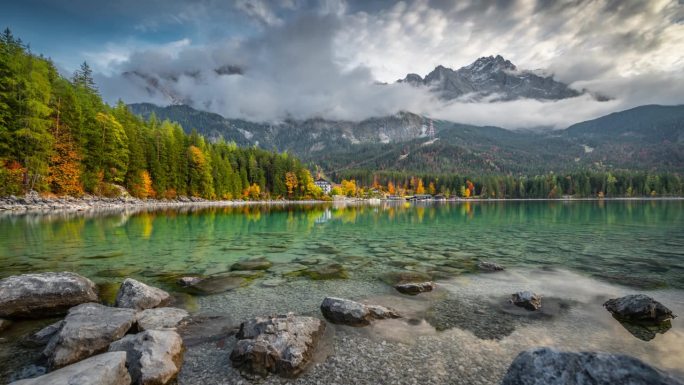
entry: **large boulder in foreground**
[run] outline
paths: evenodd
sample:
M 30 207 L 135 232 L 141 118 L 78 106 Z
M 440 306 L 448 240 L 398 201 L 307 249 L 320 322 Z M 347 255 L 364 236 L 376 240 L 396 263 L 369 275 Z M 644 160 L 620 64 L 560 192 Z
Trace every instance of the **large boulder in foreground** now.
M 122 352 L 114 352 L 101 354 L 63 368 L 38 377 L 19 381 L 11 383 L 11 385 L 131 385 L 131 380 L 126 365 L 126 353 Z
M 11 276 L 0 280 L 0 317 L 7 318 L 39 318 L 65 314 L 71 307 L 88 302 L 94 302 L 98 300 L 96 286 L 92 281 L 78 274 L 69 272 L 49 272 L 45 273 Z
M 503 380 L 501 385 L 613 385 L 618 384 L 641 385 L 682 385 L 681 382 L 637 359 L 630 356 L 591 352 L 562 352 L 549 348 L 537 348 L 520 353 L 511 364 Z
M 132 384 L 147 385 L 161 385 L 166 384 L 175 379 L 182 365 L 183 347 L 183 342 L 179 334 L 172 330 L 150 330 L 134 335 L 128 335 L 121 339 L 112 343 L 109 348 L 109 352 L 121 351 L 126 352 L 128 369 L 132 379 Z
M 299 375 L 311 360 L 319 340 L 325 329 L 325 323 L 318 318 L 297 316 L 292 313 L 267 317 L 258 317 L 241 324 L 237 337 L 238 341 L 230 356 L 233 366 L 247 373 L 265 376 L 272 373 L 285 377 L 293 377 Z
M 333 323 L 355 326 L 365 326 L 370 324 L 372 320 L 392 318 L 400 318 L 399 314 L 391 309 L 375 305 L 367 305 L 350 300 L 332 297 L 326 297 L 322 303 L 320 308 L 322 313 L 327 320 Z
M 168 307 L 148 309 L 137 314 L 137 324 L 140 331 L 150 330 L 171 329 L 176 329 L 183 321 L 189 317 L 189 313 L 183 309 Z
M 116 307 L 141 310 L 153 308 L 166 305 L 171 302 L 171 296 L 166 292 L 162 290 L 145 284 L 131 278 L 127 278 L 122 284 L 117 294 L 115 304 Z
M 603 306 L 617 318 L 623 321 L 652 324 L 658 324 L 669 320 L 676 317 L 671 310 L 649 296 L 641 294 L 636 294 L 608 300 Z
M 135 322 L 136 318 L 136 310 L 108 307 L 93 303 L 78 305 L 71 309 L 66 317 L 60 330 L 52 336 L 43 353 L 48 359 L 49 366 L 53 368 L 60 368 L 96 354 L 106 351 L 110 344 L 124 336 Z

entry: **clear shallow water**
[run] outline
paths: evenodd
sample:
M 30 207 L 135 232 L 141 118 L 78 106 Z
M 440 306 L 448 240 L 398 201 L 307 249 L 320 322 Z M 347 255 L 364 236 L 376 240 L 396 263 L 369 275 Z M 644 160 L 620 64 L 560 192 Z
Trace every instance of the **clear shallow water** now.
M 451 275 L 470 271 L 478 259 L 493 261 L 509 267 L 550 267 L 570 269 L 613 282 L 650 288 L 684 288 L 684 201 L 597 201 L 591 202 L 513 202 L 440 204 L 424 206 L 363 206 L 340 208 L 322 205 L 304 206 L 251 206 L 232 208 L 212 208 L 181 212 L 175 210 L 86 217 L 75 215 L 0 217 L 0 276 L 39 271 L 70 270 L 81 273 L 98 282 L 130 276 L 166 286 L 163 275 L 184 274 L 209 275 L 227 271 L 234 262 L 246 258 L 264 256 L 274 263 L 300 261 L 334 261 L 359 271 L 359 278 L 369 270 L 391 267 L 401 270 L 409 269 Z
M 194 312 L 224 314 L 227 323 L 234 325 L 251 316 L 289 311 L 320 316 L 318 307 L 325 295 L 335 295 L 394 307 L 405 315 L 403 320 L 383 321 L 363 330 L 330 325 L 330 334 L 322 344 L 329 355 L 296 381 L 300 383 L 467 383 L 497 383 L 518 351 L 537 346 L 553 346 L 570 350 L 600 350 L 630 354 L 684 377 L 684 327 L 679 317 L 673 321 L 672 330 L 647 342 L 634 338 L 600 306 L 607 298 L 638 292 L 650 294 L 680 315 L 684 314 L 684 201 L 610 201 L 602 202 L 492 202 L 455 204 L 336 207 L 329 205 L 297 206 L 257 206 L 93 215 L 14 216 L 0 218 L 0 276 L 29 272 L 69 270 L 79 272 L 111 290 L 125 277 L 134 277 L 177 293 L 182 305 Z M 219 341 L 191 344 L 179 382 L 183 384 L 215 384 L 239 382 L 241 378 L 230 366 L 228 357 L 235 338 L 227 337 Z M 224 275 L 237 260 L 265 256 L 274 266 L 225 293 L 197 297 L 181 293 L 174 280 L 180 275 Z M 510 293 L 525 289 L 536 290 L 552 305 L 560 301 L 568 306 L 541 319 L 510 313 L 503 304 Z M 438 291 L 416 297 L 399 296 L 387 283 L 398 273 L 423 275 L 439 282 Z M 293 272 L 338 263 L 347 279 L 317 281 Z M 0 348 L 0 358 L 18 355 L 13 341 L 31 327 L 15 327 Z M 508 267 L 506 273 L 482 274 L 475 269 L 478 259 L 496 262 Z

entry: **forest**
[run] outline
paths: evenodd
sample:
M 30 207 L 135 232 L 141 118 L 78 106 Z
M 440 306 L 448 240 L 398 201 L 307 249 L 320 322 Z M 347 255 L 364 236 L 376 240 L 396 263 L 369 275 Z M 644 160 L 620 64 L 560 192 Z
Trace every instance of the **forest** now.
M 113 108 L 102 101 L 92 76 L 92 71 L 85 61 L 71 79 L 61 76 L 50 60 L 34 53 L 7 29 L 0 38 L 0 196 L 17 195 L 33 190 L 43 194 L 78 196 L 85 194 L 119 196 L 123 186 L 133 197 L 174 199 L 179 196 L 190 196 L 211 199 L 319 199 L 322 191 L 314 185 L 312 176 L 299 160 L 288 154 L 272 152 L 254 147 L 244 148 L 222 141 L 210 143 L 195 132 L 186 134 L 181 126 L 168 120 L 160 121 L 153 116 L 145 120 L 133 114 L 121 100 Z
M 421 194 L 440 194 L 446 197 L 455 197 L 468 198 L 472 197 L 489 198 L 522 199 L 528 198 L 541 199 L 551 199 L 567 197 L 582 198 L 626 197 L 668 197 L 684 195 L 684 185 L 680 176 L 672 173 L 655 173 L 631 171 L 614 171 L 610 172 L 582 171 L 559 174 L 550 173 L 536 176 L 490 175 L 426 174 L 415 174 L 403 172 L 379 172 L 363 169 L 340 172 L 337 176 L 343 180 L 337 192 L 350 196 L 369 196 L 387 193 L 392 195 Z

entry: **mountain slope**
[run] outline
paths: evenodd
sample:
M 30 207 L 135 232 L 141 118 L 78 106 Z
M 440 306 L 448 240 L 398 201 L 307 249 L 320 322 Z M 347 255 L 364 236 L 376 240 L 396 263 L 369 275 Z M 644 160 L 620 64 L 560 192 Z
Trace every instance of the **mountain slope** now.
M 552 100 L 558 100 L 577 96 L 582 93 L 561 82 L 555 81 L 552 76 L 540 76 L 532 72 L 519 70 L 514 64 L 499 55 L 495 56 L 481 57 L 471 64 L 456 70 L 441 66 L 437 67 L 424 78 L 416 74 L 410 74 L 398 82 L 404 82 L 416 86 L 423 86 L 428 87 L 442 98 L 447 100 L 461 98 L 472 100 L 478 100 L 487 99 L 491 101 L 511 100 L 525 98 Z
M 542 133 L 520 132 L 494 127 L 481 127 L 434 120 L 434 136 L 430 136 L 428 130 L 430 120 L 414 114 L 404 113 L 356 122 L 313 119 L 302 121 L 289 120 L 278 124 L 256 123 L 224 118 L 219 115 L 195 110 L 186 106 L 159 107 L 146 104 L 129 106 L 134 112 L 147 117 L 154 112 L 157 117 L 177 121 L 189 132 L 193 127 L 212 140 L 224 139 L 232 140 L 241 145 L 257 145 L 263 148 L 291 152 L 304 160 L 318 164 L 327 172 L 364 168 L 368 169 L 431 172 L 529 174 L 570 171 L 580 169 L 598 170 L 615 169 L 647 170 L 684 172 L 684 106 L 643 106 L 574 125 L 565 130 Z
M 561 136 L 571 142 L 582 145 L 586 151 L 585 158 L 590 162 L 599 162 L 607 165 L 635 169 L 682 171 L 684 167 L 684 106 L 670 106 L 648 105 L 610 114 L 606 116 L 573 125 L 561 132 Z

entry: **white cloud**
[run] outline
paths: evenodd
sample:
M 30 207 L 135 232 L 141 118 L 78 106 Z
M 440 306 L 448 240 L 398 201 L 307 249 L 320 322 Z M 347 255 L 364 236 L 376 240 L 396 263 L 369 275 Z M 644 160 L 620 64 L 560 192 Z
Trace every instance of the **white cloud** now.
M 319 1 L 315 12 L 303 12 L 293 20 L 279 16 L 277 9 L 299 9 L 302 3 L 286 0 L 275 6 L 259 1 L 235 3 L 245 12 L 263 24 L 260 34 L 246 39 L 235 39 L 199 45 L 184 40 L 163 46 L 139 46 L 130 53 L 113 45 L 95 57 L 105 73 L 129 73 L 124 79 L 113 75 L 100 80 L 104 95 L 110 100 L 123 96 L 127 102 L 152 101 L 164 104 L 169 95 L 228 117 L 262 121 L 314 117 L 356 120 L 395 113 L 404 110 L 459 122 L 513 128 L 551 127 L 559 128 L 617 110 L 648 103 L 684 104 L 684 58 L 684 25 L 675 21 L 682 19 L 683 7 L 675 1 L 655 0 L 647 2 L 567 1 L 540 2 L 528 0 L 502 3 L 490 0 L 438 4 L 424 0 L 394 3 L 378 12 L 353 11 L 345 1 Z M 614 97 L 610 102 L 598 102 L 587 96 L 552 102 L 529 100 L 493 103 L 442 102 L 424 90 L 402 84 L 376 85 L 377 79 L 391 83 L 411 72 L 425 74 L 439 64 L 456 68 L 488 54 L 501 54 L 522 68 L 545 69 L 579 89 L 584 88 Z M 229 75 L 215 71 L 228 65 L 241 68 L 242 75 Z M 156 89 L 140 77 L 130 76 L 134 71 L 156 82 Z

